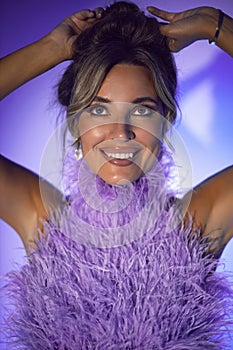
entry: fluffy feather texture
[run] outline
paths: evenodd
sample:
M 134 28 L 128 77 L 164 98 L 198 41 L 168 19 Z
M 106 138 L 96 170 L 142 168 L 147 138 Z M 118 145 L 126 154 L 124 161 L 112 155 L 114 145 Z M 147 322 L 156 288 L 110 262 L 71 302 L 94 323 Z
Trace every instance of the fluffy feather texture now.
M 166 180 L 157 164 L 148 174 L 133 184 L 124 186 L 111 186 L 107 185 L 88 171 L 85 166 L 70 170 L 70 206 L 52 217 L 45 225 L 46 237 L 42 235 L 37 244 L 37 249 L 29 255 L 29 262 L 18 271 L 14 271 L 9 274 L 8 293 L 14 305 L 14 309 L 7 321 L 10 349 L 45 350 L 51 349 L 64 350 L 131 350 L 136 349 L 140 350 L 163 349 L 169 350 L 226 349 L 228 345 L 224 343 L 225 327 L 231 322 L 226 318 L 232 293 L 230 287 L 223 276 L 215 272 L 216 262 L 204 254 L 206 247 L 205 242 L 198 242 L 198 232 L 192 231 L 192 223 L 186 228 L 177 222 L 177 208 L 167 206 Z

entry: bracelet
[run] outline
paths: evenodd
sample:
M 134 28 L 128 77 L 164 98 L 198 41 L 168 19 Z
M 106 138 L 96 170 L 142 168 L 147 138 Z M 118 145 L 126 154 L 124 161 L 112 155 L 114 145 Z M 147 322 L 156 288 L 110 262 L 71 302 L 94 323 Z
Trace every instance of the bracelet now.
M 218 38 L 222 25 L 224 16 L 224 14 L 219 8 L 218 10 L 219 14 L 218 23 L 216 29 L 216 30 L 213 40 L 209 40 L 209 44 L 213 44 L 212 45 L 216 44 L 216 42 Z

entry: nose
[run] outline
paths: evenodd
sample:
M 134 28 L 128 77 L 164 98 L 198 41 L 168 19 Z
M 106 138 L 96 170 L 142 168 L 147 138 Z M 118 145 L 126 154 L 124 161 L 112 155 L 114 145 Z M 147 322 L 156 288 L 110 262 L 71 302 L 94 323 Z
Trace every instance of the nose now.
M 114 123 L 109 126 L 109 138 L 114 139 L 122 139 L 131 140 L 135 139 L 136 136 L 135 133 L 132 128 L 132 125 L 126 123 L 120 122 L 122 123 L 117 122 L 119 123 Z

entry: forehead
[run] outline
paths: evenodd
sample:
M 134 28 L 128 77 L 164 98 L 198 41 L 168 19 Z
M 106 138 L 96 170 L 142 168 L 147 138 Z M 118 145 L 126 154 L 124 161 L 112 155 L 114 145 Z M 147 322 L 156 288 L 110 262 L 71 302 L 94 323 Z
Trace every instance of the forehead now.
M 104 80 L 97 94 L 97 95 L 108 99 L 114 102 L 130 102 L 140 97 L 149 96 L 155 99 L 157 96 L 152 76 L 150 70 L 145 67 L 125 64 L 118 64 L 113 67 L 107 75 Z

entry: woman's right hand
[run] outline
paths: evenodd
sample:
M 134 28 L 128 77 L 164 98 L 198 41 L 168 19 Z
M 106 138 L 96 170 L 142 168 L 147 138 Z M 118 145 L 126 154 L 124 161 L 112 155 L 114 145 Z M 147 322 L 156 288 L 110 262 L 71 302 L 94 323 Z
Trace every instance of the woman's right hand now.
M 82 10 L 68 17 L 51 31 L 51 32 L 39 40 L 5 57 L 0 60 L 0 101 L 11 92 L 26 82 L 47 71 L 62 62 L 73 58 L 74 53 L 73 44 L 81 32 L 89 27 L 101 18 L 104 10 L 101 8 L 97 8 L 93 10 Z
M 73 44 L 81 32 L 89 27 L 101 18 L 104 10 L 100 7 L 93 10 L 83 10 L 79 11 L 68 17 L 51 31 L 47 36 L 49 39 L 54 41 L 60 48 L 64 55 L 64 60 L 72 59 L 74 52 L 73 48 Z

